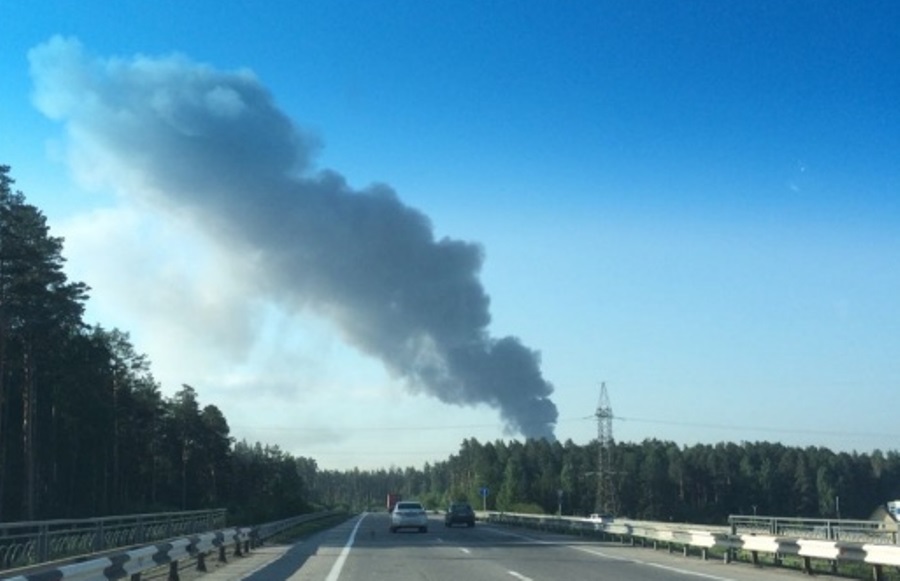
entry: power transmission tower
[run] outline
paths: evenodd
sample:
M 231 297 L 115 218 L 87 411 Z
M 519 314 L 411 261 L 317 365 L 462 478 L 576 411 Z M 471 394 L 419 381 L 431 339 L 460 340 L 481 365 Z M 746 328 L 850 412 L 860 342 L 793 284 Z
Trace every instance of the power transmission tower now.
M 613 480 L 612 458 L 613 440 L 612 426 L 613 412 L 607 391 L 605 382 L 602 382 L 598 406 L 595 414 L 597 418 L 598 428 L 598 452 L 596 510 L 598 514 L 615 514 L 616 506 L 616 498 Z

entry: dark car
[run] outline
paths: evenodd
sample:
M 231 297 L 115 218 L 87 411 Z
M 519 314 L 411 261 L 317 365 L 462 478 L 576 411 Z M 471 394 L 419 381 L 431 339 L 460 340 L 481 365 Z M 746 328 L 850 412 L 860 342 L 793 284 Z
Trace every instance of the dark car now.
M 474 527 L 475 523 L 475 514 L 473 509 L 468 503 L 462 502 L 451 503 L 445 515 L 445 526 L 449 527 L 455 524 L 465 524 L 469 527 Z

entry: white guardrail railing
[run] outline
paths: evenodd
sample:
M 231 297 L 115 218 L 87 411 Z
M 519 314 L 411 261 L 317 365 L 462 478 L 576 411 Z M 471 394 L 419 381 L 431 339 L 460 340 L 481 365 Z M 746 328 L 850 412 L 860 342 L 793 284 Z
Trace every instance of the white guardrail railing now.
M 732 562 L 736 551 L 748 552 L 752 563 L 758 564 L 759 553 L 773 554 L 776 564 L 787 554 L 799 558 L 804 573 L 813 573 L 811 559 L 826 560 L 834 572 L 840 562 L 861 563 L 872 567 L 872 580 L 882 580 L 884 567 L 900 567 L 900 547 L 897 543 L 897 525 L 864 521 L 830 521 L 829 525 L 816 524 L 824 521 L 762 517 L 744 517 L 738 525 L 732 517 L 732 526 L 720 526 L 611 519 L 592 520 L 588 518 L 520 514 L 497 512 L 478 512 L 479 519 L 495 524 L 520 526 L 555 532 L 582 535 L 605 535 L 615 537 L 634 545 L 651 543 L 655 549 L 660 542 L 666 544 L 671 552 L 674 546 L 681 547 L 684 555 L 688 555 L 691 547 L 698 549 L 702 558 L 706 560 L 710 549 L 721 549 L 725 562 Z M 758 528 L 749 532 L 741 531 L 741 525 L 752 525 Z M 863 533 L 866 540 L 842 540 L 857 537 Z M 782 534 L 788 530 L 794 534 Z
M 53 565 L 45 564 L 18 570 L 0 571 L 0 581 L 103 581 L 127 578 L 136 581 L 141 580 L 141 573 L 168 566 L 168 580 L 175 581 L 179 580 L 178 563 L 187 559 L 196 559 L 197 570 L 206 571 L 206 557 L 217 553 L 219 562 L 227 562 L 228 547 L 233 547 L 233 556 L 241 556 L 258 546 L 266 539 L 300 524 L 344 514 L 339 511 L 326 511 L 296 517 L 252 527 L 231 528 L 173 539 L 117 552 L 85 556 L 74 562 Z

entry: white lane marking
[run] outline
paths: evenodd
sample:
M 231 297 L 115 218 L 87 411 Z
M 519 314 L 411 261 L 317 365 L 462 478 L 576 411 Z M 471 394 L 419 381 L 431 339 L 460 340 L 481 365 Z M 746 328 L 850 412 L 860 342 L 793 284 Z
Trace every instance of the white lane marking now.
M 717 581 L 735 581 L 733 578 L 725 577 L 678 568 L 633 558 L 621 557 L 605 553 L 601 551 L 588 547 L 580 546 L 565 542 L 556 542 L 539 539 L 520 534 L 503 531 L 495 531 L 502 534 L 523 539 L 538 544 L 550 544 L 567 547 L 571 549 L 580 551 L 602 557 L 606 559 L 632 563 L 646 566 L 655 567 L 664 570 L 688 576 L 692 576 Z
M 648 566 L 682 574 L 718 581 L 734 581 L 733 579 L 704 573 L 684 570 L 677 568 L 656 563 L 649 563 L 643 563 Z
M 459 550 L 462 552 L 466 554 L 471 554 L 471 551 L 467 548 L 463 547 L 459 547 Z
M 354 527 L 347 542 L 326 578 L 326 581 L 337 581 L 353 544 L 358 530 L 367 513 L 363 513 L 361 517 Z
M 705 573 L 692 571 L 675 567 L 633 558 L 627 558 L 612 555 L 587 547 L 568 545 L 569 548 L 605 558 L 611 560 L 629 562 L 640 565 L 652 567 L 683 575 L 697 577 L 719 581 L 735 581 L 734 579 Z
M 509 574 L 514 577 L 522 581 L 533 581 L 532 579 L 514 571 L 508 571 Z
M 616 561 L 636 563 L 642 564 L 643 563 L 632 558 L 622 557 L 605 553 L 602 551 L 594 549 L 587 547 L 573 547 L 575 546 L 569 548 L 571 548 L 610 560 Z

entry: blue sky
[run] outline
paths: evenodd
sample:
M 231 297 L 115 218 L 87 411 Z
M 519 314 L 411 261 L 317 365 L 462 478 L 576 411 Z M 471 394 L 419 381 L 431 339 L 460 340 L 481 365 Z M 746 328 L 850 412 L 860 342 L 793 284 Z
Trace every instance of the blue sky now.
M 174 191 L 159 193 L 135 176 L 146 137 L 135 133 L 119 148 L 109 146 L 114 114 L 101 118 L 77 92 L 89 83 L 117 87 L 119 72 L 143 60 L 159 68 L 250 77 L 301 135 L 309 175 L 330 168 L 358 192 L 375 183 L 388 184 L 402 203 L 428 216 L 436 237 L 478 243 L 485 254 L 479 280 L 490 299 L 491 337 L 514 336 L 538 352 L 558 412 L 557 437 L 585 444 L 596 435 L 593 413 L 602 380 L 609 386 L 618 440 L 671 439 L 683 444 L 768 440 L 849 450 L 896 449 L 900 314 L 900 33 L 900 5 L 893 2 L 570 2 L 119 2 L 0 2 L 1 10 L 0 163 L 11 164 L 18 187 L 47 214 L 54 233 L 65 236 L 70 276 L 93 286 L 88 318 L 130 332 L 168 394 L 187 382 L 226 413 L 235 436 L 272 443 L 329 467 L 408 465 L 447 458 L 465 437 L 509 438 L 494 407 L 448 405 L 412 386 L 361 344 L 339 301 L 286 300 L 293 283 L 284 277 L 261 293 L 240 257 L 209 228 L 208 212 Z M 75 81 L 66 57 L 76 53 L 99 78 Z M 41 98 L 35 101 L 36 85 L 52 77 Z M 141 97 L 121 94 L 122 110 Z M 48 62 L 35 68 L 33 48 Z M 263 206 L 266 194 L 247 192 Z

